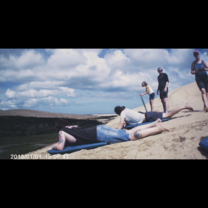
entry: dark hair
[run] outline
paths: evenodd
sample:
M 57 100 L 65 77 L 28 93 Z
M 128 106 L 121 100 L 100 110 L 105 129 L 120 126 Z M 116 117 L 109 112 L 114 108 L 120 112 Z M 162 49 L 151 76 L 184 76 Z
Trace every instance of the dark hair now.
M 143 82 L 145 86 L 149 85 L 146 83 L 148 82 L 143 81 L 142 84 Z
M 162 71 L 164 70 L 160 67 L 156 70 L 160 70 Z
M 69 122 L 67 120 L 63 119 L 58 119 L 60 120 L 57 120 L 56 124 L 55 122 L 56 131 L 59 132 L 62 127 L 69 125 Z
M 114 110 L 116 114 L 120 115 L 120 114 L 125 108 L 125 106 L 120 107 L 122 106 L 116 106 Z

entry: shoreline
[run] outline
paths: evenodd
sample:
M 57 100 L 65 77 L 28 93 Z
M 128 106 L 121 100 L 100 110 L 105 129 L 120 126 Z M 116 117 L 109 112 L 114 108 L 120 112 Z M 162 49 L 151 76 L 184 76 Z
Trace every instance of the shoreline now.
M 0 110 L 0 116 L 16 116 L 31 117 L 44 118 L 61 118 L 84 119 L 95 119 L 99 117 L 105 117 L 116 116 L 116 114 L 75 114 L 59 113 L 55 113 L 40 111 L 33 110 L 27 109 L 14 109 L 12 110 L 5 110 L 7 111 Z

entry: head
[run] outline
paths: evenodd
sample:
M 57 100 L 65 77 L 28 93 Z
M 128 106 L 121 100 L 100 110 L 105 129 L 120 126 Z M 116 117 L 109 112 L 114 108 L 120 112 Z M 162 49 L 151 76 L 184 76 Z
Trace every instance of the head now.
M 157 70 L 159 74 L 162 74 L 163 72 L 163 70 L 160 66 Z
M 120 107 L 122 106 L 116 106 L 114 110 L 117 115 L 120 115 L 121 113 L 125 108 L 125 106 Z
M 143 81 L 142 83 L 142 87 L 144 87 L 148 85 L 147 82 Z
M 68 121 L 64 119 L 61 119 L 57 120 L 56 124 L 55 122 L 56 131 L 59 132 L 62 127 L 69 125 Z
M 199 60 L 200 58 L 200 56 L 199 51 L 195 50 L 194 52 L 193 50 L 193 54 L 196 60 Z

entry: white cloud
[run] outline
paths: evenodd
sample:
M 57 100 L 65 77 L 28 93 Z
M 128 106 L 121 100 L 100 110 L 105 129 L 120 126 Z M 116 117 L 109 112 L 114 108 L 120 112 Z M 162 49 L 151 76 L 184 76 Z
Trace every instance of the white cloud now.
M 102 49 L 44 49 L 50 57 L 44 61 L 43 54 L 38 53 L 34 50 L 27 50 L 18 57 L 10 55 L 8 59 L 0 55 L 0 67 L 1 73 L 0 82 L 20 82 L 19 86 L 9 87 L 5 93 L 5 97 L 9 100 L 16 99 L 15 103 L 23 102 L 25 106 L 33 106 L 41 104 L 50 106 L 59 105 L 66 105 L 70 99 L 78 96 L 74 93 L 77 88 L 86 92 L 79 95 L 79 103 L 90 95 L 101 98 L 101 95 L 106 98 L 111 97 L 119 97 L 116 95 L 121 95 L 121 98 L 130 96 L 127 91 L 135 93 L 146 90 L 141 87 L 141 82 L 146 81 L 155 91 L 158 85 L 157 78 L 157 69 L 160 65 L 168 75 L 170 80 L 169 89 L 181 86 L 183 83 L 194 82 L 194 77 L 190 73 L 190 68 L 191 64 L 194 59 L 193 54 L 193 50 L 189 49 L 174 49 L 169 51 L 162 49 L 135 49 L 113 50 L 108 53 L 101 59 L 98 55 Z M 204 53 L 200 56 L 208 63 L 208 55 Z M 91 92 L 99 90 L 99 95 Z M 108 91 L 108 93 L 102 93 L 100 92 Z
M 73 67 L 80 64 L 85 64 L 86 60 L 85 56 L 84 55 L 79 53 L 75 50 L 71 49 L 56 49 L 52 55 L 51 55 L 47 61 L 47 63 L 50 68 L 60 68 L 58 69 Z
M 48 90 L 42 89 L 38 91 L 39 90 L 30 89 L 26 91 L 20 91 L 22 92 L 16 91 L 15 91 L 8 89 L 7 90 L 5 94 L 6 97 L 9 98 L 16 98 L 21 99 L 21 98 L 44 97 L 53 96 L 57 96 L 62 94 L 67 96 L 70 97 L 74 97 L 76 96 L 74 92 L 75 90 L 70 88 L 64 87 L 58 87 L 57 89 L 53 90 Z
M 11 55 L 10 55 L 8 59 L 3 56 L 0 57 L 0 63 L 5 67 L 12 69 L 18 70 L 22 69 L 26 69 L 32 67 L 44 64 L 44 60 L 42 55 L 38 53 L 37 53 L 33 50 L 27 50 L 23 52 L 20 57 L 15 56 Z
M 39 98 L 31 98 L 23 102 L 22 107 L 27 108 L 35 107 L 39 106 L 43 105 L 42 106 L 46 105 L 47 106 L 53 107 L 58 106 L 67 106 L 71 104 L 73 102 L 71 102 L 67 100 L 62 98 L 61 99 L 57 99 L 56 97 L 49 96 L 51 97 Z
M 66 83 L 63 82 L 65 81 L 36 81 L 32 82 L 24 84 L 18 85 L 15 89 L 18 91 L 22 91 L 30 89 L 53 89 Z
M 115 68 L 124 68 L 130 61 L 130 60 L 122 51 L 118 50 L 117 50 L 112 54 L 107 54 L 105 57 L 106 64 L 110 67 Z
M 7 101 L 1 101 L 0 104 L 0 109 L 2 109 L 5 110 L 3 109 L 16 108 L 17 107 L 14 101 L 9 101 L 11 100 Z

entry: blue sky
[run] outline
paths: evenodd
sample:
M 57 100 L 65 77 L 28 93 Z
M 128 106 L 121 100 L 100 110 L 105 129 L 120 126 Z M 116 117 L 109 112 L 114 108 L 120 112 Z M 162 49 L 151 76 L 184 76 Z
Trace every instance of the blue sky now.
M 140 94 L 146 90 L 140 86 L 142 81 L 146 81 L 152 88 L 156 92 L 158 84 L 157 79 L 157 68 L 162 67 L 169 77 L 169 91 L 190 83 L 195 81 L 194 76 L 190 74 L 191 63 L 194 59 L 193 54 L 193 49 L 0 49 L 0 110 L 19 109 L 29 109 L 59 113 L 87 114 L 108 113 L 114 113 L 114 108 L 118 105 L 125 106 L 132 109 L 142 105 Z M 208 49 L 198 49 L 201 54 L 201 58 L 208 63 Z M 149 95 L 143 96 L 144 102 L 148 102 Z

